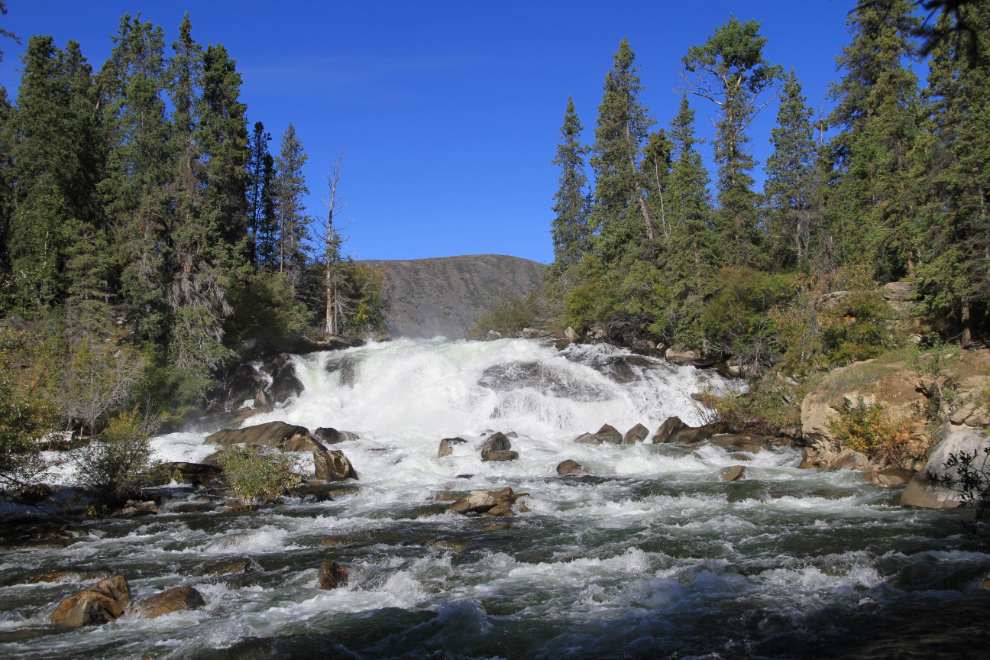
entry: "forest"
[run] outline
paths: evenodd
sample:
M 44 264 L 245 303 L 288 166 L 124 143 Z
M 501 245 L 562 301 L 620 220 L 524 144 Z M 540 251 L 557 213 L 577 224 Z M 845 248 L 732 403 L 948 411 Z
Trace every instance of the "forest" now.
M 252 356 L 298 348 L 305 341 L 383 331 L 387 305 L 384 272 L 360 266 L 342 256 L 340 160 L 328 165 L 326 208 L 314 215 L 303 204 L 309 189 L 301 170 L 308 157 L 291 123 L 272 154 L 271 137 L 262 121 L 249 122 L 236 62 L 222 44 L 204 47 L 195 39 L 188 13 L 169 46 L 162 28 L 128 15 L 121 17 L 109 59 L 95 72 L 76 41 L 61 46 L 48 36 L 30 36 L 21 62 L 21 82 L 14 102 L 0 86 L 0 327 L 0 430 L 6 451 L 49 429 L 97 432 L 122 415 L 149 428 L 216 400 L 226 372 Z M 5 31 L 0 35 L 20 42 L 19 37 Z
M 863 0 L 847 15 L 850 40 L 835 60 L 842 79 L 830 86 L 828 114 L 808 104 L 796 71 L 765 59 L 761 23 L 731 18 L 682 57 L 683 83 L 679 112 L 662 127 L 643 104 L 639 67 L 631 46 L 624 38 L 607 73 L 590 144 L 584 144 L 584 127 L 569 100 L 554 162 L 560 169 L 560 187 L 554 197 L 552 234 L 556 258 L 550 269 L 547 316 L 564 328 L 624 323 L 658 344 L 681 343 L 718 358 L 732 357 L 754 369 L 783 362 L 785 371 L 801 374 L 868 358 L 906 339 L 894 332 L 879 286 L 889 282 L 912 281 L 918 310 L 914 337 L 954 337 L 967 346 L 986 323 L 990 277 L 990 229 L 986 207 L 990 186 L 988 125 L 990 2 L 917 3 L 906 0 Z M 778 98 L 776 122 L 769 138 L 774 150 L 765 163 L 762 191 L 755 186 L 750 123 Z M 697 114 L 711 117 L 716 129 L 711 145 L 697 137 Z M 849 292 L 825 308 L 815 302 L 836 291 Z M 716 171 L 712 181 L 702 155 L 708 148 Z M 926 59 L 926 85 L 911 68 Z

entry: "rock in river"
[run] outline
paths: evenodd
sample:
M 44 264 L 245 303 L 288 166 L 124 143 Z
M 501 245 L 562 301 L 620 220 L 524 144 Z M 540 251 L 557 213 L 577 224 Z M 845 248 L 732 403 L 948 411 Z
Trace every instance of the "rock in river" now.
M 60 603 L 50 618 L 53 623 L 64 628 L 76 628 L 92 625 L 100 625 L 116 620 L 125 610 L 131 601 L 129 587 L 123 575 L 116 575 L 86 588 L 67 598 Z
M 347 585 L 348 581 L 348 567 L 331 561 L 323 561 L 319 567 L 318 578 L 321 589 L 335 589 Z
M 613 427 L 605 423 L 595 434 L 585 433 L 574 440 L 575 443 L 584 444 L 597 444 L 599 445 L 604 443 L 619 444 L 623 443 L 623 437 L 621 433 Z
M 636 443 L 644 440 L 649 434 L 649 430 L 643 424 L 639 423 L 632 428 L 628 430 L 622 440 L 622 444 L 636 444 Z
M 202 595 L 196 589 L 187 586 L 170 589 L 149 598 L 137 604 L 135 608 L 139 617 L 150 619 L 176 612 L 196 610 L 204 606 L 205 602 Z
M 558 464 L 556 470 L 559 475 L 578 475 L 587 474 L 587 469 L 582 466 L 574 460 L 568 459 Z
M 505 434 L 499 432 L 492 435 L 485 443 L 481 451 L 482 461 L 508 461 L 518 459 L 518 453 L 511 450 L 511 442 Z
M 311 437 L 308 429 L 301 426 L 290 425 L 283 422 L 271 422 L 240 429 L 223 429 L 207 437 L 204 443 L 222 446 L 242 444 L 265 447 L 287 451 L 307 451 L 323 448 L 322 443 Z
M 462 438 L 459 437 L 447 438 L 441 440 L 437 456 L 441 458 L 452 454 L 454 445 L 464 444 L 467 441 Z
M 325 481 L 342 481 L 349 478 L 358 479 L 357 473 L 350 462 L 342 451 L 321 449 L 313 451 L 316 478 Z

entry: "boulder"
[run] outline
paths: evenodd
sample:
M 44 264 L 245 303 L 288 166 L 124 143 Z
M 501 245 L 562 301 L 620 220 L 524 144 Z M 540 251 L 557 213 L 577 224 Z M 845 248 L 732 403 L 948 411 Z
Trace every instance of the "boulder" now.
M 132 517 L 148 515 L 158 515 L 158 510 L 154 501 L 140 501 L 128 500 L 125 505 L 117 515 L 119 517 Z
M 634 444 L 643 440 L 649 435 L 649 431 L 643 424 L 639 423 L 627 431 L 622 440 L 622 444 Z
M 815 449 L 806 447 L 807 448 L 802 449 L 802 460 L 798 467 L 800 469 L 805 469 L 814 468 L 817 466 L 818 456 L 819 452 Z
M 579 342 L 581 339 L 580 335 L 572 327 L 568 326 L 564 332 L 564 337 L 567 341 L 572 343 Z
M 171 472 L 178 472 L 184 481 L 200 485 L 208 486 L 211 478 L 223 472 L 223 468 L 218 465 L 202 463 L 176 462 L 166 463 L 164 467 Z
M 451 504 L 449 508 L 457 513 L 484 512 L 496 506 L 496 501 L 495 494 L 490 491 L 472 491 L 468 496 L 460 499 Z
M 914 475 L 913 471 L 903 468 L 895 467 L 878 470 L 874 470 L 869 473 L 868 479 L 878 486 L 887 487 L 906 484 L 910 482 Z
M 491 462 L 500 461 L 508 461 L 518 459 L 518 453 L 511 450 L 511 443 L 508 437 L 500 431 L 490 436 L 483 446 L 481 452 L 482 460 Z
M 358 479 L 357 473 L 350 462 L 342 451 L 322 448 L 313 450 L 313 454 L 315 470 L 314 474 L 317 479 L 330 482 L 345 480 L 349 478 Z
M 683 366 L 704 366 L 710 364 L 711 360 L 703 360 L 700 352 L 682 343 L 677 343 L 666 350 L 665 355 L 667 362 Z
M 123 575 L 117 575 L 90 586 L 63 600 L 51 616 L 52 623 L 64 628 L 78 628 L 91 625 L 100 625 L 116 620 L 125 610 L 131 601 L 129 587 Z
M 951 455 L 963 452 L 970 454 L 976 452 L 979 461 L 984 458 L 983 452 L 990 443 L 990 438 L 981 430 L 964 426 L 960 427 L 950 426 L 945 432 L 945 436 L 933 450 L 924 470 L 914 475 L 902 494 L 900 505 L 924 508 L 955 508 L 962 504 L 962 496 L 960 492 L 935 483 L 930 476 L 958 478 L 958 472 L 954 469 L 946 469 L 945 464 Z
M 815 310 L 820 312 L 826 309 L 832 309 L 843 304 L 844 301 L 852 295 L 852 291 L 837 291 L 835 292 L 827 293 L 820 296 L 813 301 L 813 306 Z
M 453 438 L 446 438 L 441 440 L 437 456 L 441 458 L 452 454 L 454 445 L 464 444 L 467 441 L 458 437 Z
M 739 480 L 744 477 L 745 467 L 740 465 L 730 466 L 732 467 L 723 468 L 720 472 L 720 477 L 722 481 L 730 482 Z
M 914 296 L 916 289 L 915 283 L 911 282 L 891 282 L 883 286 L 883 298 L 888 301 L 903 302 L 908 300 Z
M 599 445 L 604 443 L 621 444 L 623 440 L 622 434 L 612 426 L 605 424 L 595 433 L 591 434 L 587 433 L 583 434 L 574 440 L 575 443 L 584 444 L 597 444 Z
M 535 339 L 540 337 L 544 333 L 540 330 L 535 328 L 523 328 L 519 334 L 521 338 L 528 339 Z
M 753 453 L 757 453 L 768 446 L 767 440 L 759 436 L 753 436 L 741 434 L 723 434 L 721 435 L 715 435 L 712 439 L 717 445 L 731 451 L 743 451 Z M 704 427 L 687 430 L 688 433 L 704 429 Z
M 437 547 L 449 549 L 455 552 L 459 552 L 469 547 L 471 543 L 437 540 L 430 540 L 425 543 L 423 547 Z
M 346 586 L 348 582 L 348 567 L 331 561 L 323 561 L 320 565 L 318 575 L 318 579 L 321 589 L 335 589 L 341 587 Z
M 839 470 L 846 468 L 856 470 L 864 470 L 868 468 L 869 460 L 865 455 L 850 448 L 847 448 L 842 450 L 836 458 L 832 462 L 832 466 Z
M 141 618 L 153 619 L 171 613 L 183 611 L 191 611 L 199 609 L 205 605 L 203 597 L 196 589 L 187 586 L 170 589 L 149 598 L 137 604 L 135 608 L 137 615 Z
M 486 341 L 492 341 L 502 339 L 502 334 L 494 330 L 489 330 L 486 336 Z
M 574 460 L 568 459 L 558 464 L 556 470 L 559 475 L 578 475 L 587 474 L 587 469 L 582 466 Z
M 283 353 L 267 358 L 263 364 L 263 369 L 272 376 L 272 381 L 270 391 L 275 402 L 283 403 L 291 397 L 299 394 L 305 389 L 302 383 L 297 377 L 294 366 L 288 354 Z
M 679 419 L 679 417 L 675 416 L 667 419 L 660 427 L 652 439 L 652 444 L 663 444 L 671 441 L 671 437 L 677 432 L 684 428 L 691 428 Z
M 242 444 L 265 447 L 287 451 L 306 451 L 322 448 L 322 444 L 310 436 L 309 431 L 305 427 L 290 425 L 283 422 L 270 422 L 241 429 L 223 429 L 207 437 L 203 444 L 211 444 L 221 446 L 229 446 L 237 444 Z
M 329 428 L 320 427 L 314 431 L 313 436 L 318 439 L 324 444 L 329 445 L 341 443 L 347 441 L 351 441 L 361 439 L 357 433 L 346 431 L 339 431 L 333 428 Z
M 247 400 L 255 399 L 255 407 L 258 407 L 258 394 L 263 392 L 268 382 L 261 373 L 251 364 L 241 364 L 235 372 L 230 382 L 226 399 L 226 410 L 235 410 L 241 407 Z
M 518 459 L 518 452 L 506 450 L 495 450 L 482 455 L 482 460 L 488 462 L 495 462 L 510 461 Z
M 836 439 L 830 428 L 831 421 L 838 416 L 837 411 L 830 406 L 825 395 L 820 393 L 813 393 L 805 397 L 801 404 L 802 435 L 811 445 L 818 442 L 835 443 Z

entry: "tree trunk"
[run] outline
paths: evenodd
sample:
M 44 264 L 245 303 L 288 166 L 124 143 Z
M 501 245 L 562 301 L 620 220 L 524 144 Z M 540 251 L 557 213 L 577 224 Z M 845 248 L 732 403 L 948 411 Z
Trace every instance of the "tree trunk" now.
M 963 328 L 961 342 L 961 348 L 968 348 L 971 343 L 971 330 L 970 326 L 971 314 L 969 298 L 965 296 L 962 300 L 962 324 Z

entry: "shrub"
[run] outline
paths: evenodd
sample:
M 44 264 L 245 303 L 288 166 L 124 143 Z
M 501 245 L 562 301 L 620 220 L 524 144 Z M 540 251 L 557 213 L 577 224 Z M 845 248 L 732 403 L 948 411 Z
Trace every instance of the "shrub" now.
M 76 466 L 78 482 L 91 491 L 102 501 L 112 504 L 121 503 L 140 494 L 139 475 L 155 467 L 152 461 L 152 450 L 145 420 L 141 419 L 136 410 L 113 417 L 98 438 L 74 452 L 71 461 Z
M 868 456 L 880 458 L 893 465 L 907 467 L 912 460 L 909 449 L 913 423 L 909 420 L 890 422 L 882 405 L 865 403 L 853 408 L 840 407 L 837 417 L 831 422 L 830 429 L 836 436 L 843 447 L 851 448 Z
M 294 453 L 249 446 L 232 446 L 221 450 L 218 460 L 223 467 L 227 481 L 239 498 L 246 503 L 278 503 L 283 493 L 300 482 L 300 478 L 295 472 L 299 467 L 299 457 Z
M 505 335 L 517 332 L 527 327 L 533 327 L 540 322 L 540 308 L 538 294 L 534 291 L 524 298 L 511 293 L 507 293 L 490 301 L 469 334 L 477 338 L 483 338 L 490 329 Z
M 800 425 L 799 412 L 797 408 L 784 405 L 781 392 L 772 390 L 760 392 L 741 393 L 736 391 L 722 392 L 709 385 L 695 398 L 707 409 L 702 413 L 706 423 L 720 424 L 727 428 L 735 427 L 757 429 L 763 434 L 774 435 L 781 429 Z
M 228 298 L 234 311 L 223 322 L 225 344 L 236 350 L 244 340 L 256 339 L 259 353 L 282 350 L 298 341 L 307 326 L 308 313 L 304 304 L 296 300 L 294 289 L 284 273 L 252 273 L 242 278 L 233 280 L 228 290 Z
M 349 273 L 351 291 L 357 294 L 347 314 L 347 323 L 348 331 L 358 335 L 370 332 L 386 333 L 388 324 L 388 315 L 391 310 L 391 300 L 387 286 L 387 269 L 352 263 Z

